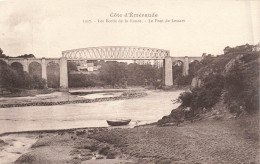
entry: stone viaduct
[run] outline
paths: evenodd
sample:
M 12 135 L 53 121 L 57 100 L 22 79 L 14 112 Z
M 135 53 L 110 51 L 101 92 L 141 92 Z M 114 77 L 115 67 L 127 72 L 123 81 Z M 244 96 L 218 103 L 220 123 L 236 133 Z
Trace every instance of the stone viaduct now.
M 179 61 L 183 63 L 183 75 L 186 76 L 188 75 L 189 67 L 189 63 L 193 61 L 198 61 L 199 63 L 202 59 L 202 57 L 174 57 L 170 56 L 170 52 L 166 50 L 150 48 L 142 47 L 115 47 L 94 47 L 78 49 L 70 50 L 62 52 L 62 57 L 60 58 L 16 58 L 0 59 L 7 63 L 8 65 L 12 65 L 14 63 L 21 63 L 23 70 L 29 73 L 29 67 L 31 63 L 35 62 L 41 65 L 42 74 L 42 78 L 47 80 L 47 65 L 50 63 L 54 63 L 59 64 L 60 72 L 60 88 L 68 88 L 68 81 L 67 62 L 71 61 L 94 60 L 163 60 L 164 70 L 164 84 L 167 86 L 172 86 L 173 84 L 172 66 L 174 62 Z
M 4 61 L 7 64 L 11 66 L 15 63 L 18 63 L 22 65 L 23 71 L 30 73 L 29 72 L 29 67 L 31 63 L 35 62 L 41 65 L 41 77 L 47 81 L 47 65 L 50 63 L 54 63 L 59 64 L 60 72 L 60 87 L 62 88 L 66 88 L 68 87 L 68 83 L 67 66 L 67 62 L 66 58 L 25 58 L 27 59 L 21 58 L 15 58 L 1 59 L 0 57 L 0 60 Z

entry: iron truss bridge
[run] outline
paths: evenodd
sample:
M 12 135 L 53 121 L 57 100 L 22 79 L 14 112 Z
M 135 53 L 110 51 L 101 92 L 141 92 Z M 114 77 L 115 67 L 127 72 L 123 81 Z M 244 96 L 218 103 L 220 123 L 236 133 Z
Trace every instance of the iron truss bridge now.
M 165 59 L 166 56 L 169 56 L 169 51 L 161 49 L 150 48 L 142 47 L 133 47 L 117 46 L 113 46 L 111 47 L 93 47 L 77 49 L 70 50 L 64 51 L 62 53 L 62 57 L 64 57 L 68 60 L 158 60 Z

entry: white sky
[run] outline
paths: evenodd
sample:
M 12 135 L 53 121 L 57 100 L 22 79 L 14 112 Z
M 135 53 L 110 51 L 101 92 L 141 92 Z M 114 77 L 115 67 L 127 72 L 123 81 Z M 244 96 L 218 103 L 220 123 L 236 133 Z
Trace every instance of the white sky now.
M 15 0 L 0 1 L 0 46 L 6 55 L 13 56 L 32 53 L 39 57 L 61 57 L 61 51 L 72 49 L 80 48 L 104 46 L 136 46 L 156 48 L 170 50 L 171 56 L 201 56 L 203 52 L 214 54 L 222 54 L 224 47 L 229 46 L 231 47 L 248 43 L 251 44 L 257 44 L 260 40 L 260 1 L 232 0 L 203 0 L 199 1 L 177 0 L 61 0 Z M 93 24 L 82 23 L 84 19 L 113 19 L 109 16 L 111 12 L 120 13 L 132 12 L 137 13 L 151 13 L 155 12 L 159 15 L 158 19 L 185 19 L 186 23 L 152 24 L 147 23 L 137 24 L 131 24 L 127 23 L 119 24 L 103 24 L 91 23 Z

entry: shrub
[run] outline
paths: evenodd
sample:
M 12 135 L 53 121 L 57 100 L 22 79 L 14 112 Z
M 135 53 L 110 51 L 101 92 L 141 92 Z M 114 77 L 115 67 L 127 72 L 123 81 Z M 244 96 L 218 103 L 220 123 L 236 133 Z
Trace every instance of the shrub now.
M 112 151 L 108 152 L 107 157 L 107 159 L 115 159 L 116 157 L 116 153 L 114 152 L 110 152 Z
M 91 150 L 92 152 L 97 151 L 98 147 L 96 144 L 92 144 L 90 145 L 85 145 L 84 148 L 87 149 Z
M 104 147 L 99 150 L 99 154 L 106 155 L 108 155 L 110 147 L 106 146 L 107 147 Z
M 190 92 L 183 92 L 183 94 L 182 92 L 178 98 L 179 100 L 177 101 L 180 101 L 182 106 L 185 107 L 190 107 L 192 102 L 193 94 Z
M 185 115 L 189 117 L 193 117 L 194 116 L 198 113 L 204 108 L 209 109 L 215 105 L 219 100 L 224 86 L 224 77 L 220 74 L 209 74 L 203 81 L 204 85 L 202 87 L 198 87 L 191 90 L 191 92 L 185 92 L 181 93 L 179 97 L 177 102 L 181 102 L 181 106 L 185 108 L 186 107 L 190 107 L 190 111 L 187 111 Z

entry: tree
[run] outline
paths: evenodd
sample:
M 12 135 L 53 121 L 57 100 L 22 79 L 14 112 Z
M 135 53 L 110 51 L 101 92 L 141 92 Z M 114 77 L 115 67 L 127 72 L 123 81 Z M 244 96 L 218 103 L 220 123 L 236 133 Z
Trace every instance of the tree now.
M 113 86 L 118 85 L 119 85 L 122 79 L 127 76 L 126 69 L 126 63 L 119 63 L 115 61 L 111 61 L 113 62 L 107 62 L 101 66 L 100 73 L 100 79 L 104 81 L 108 84 Z
M 22 55 L 16 57 L 18 58 L 34 58 L 36 57 L 32 54 L 26 54 Z
M 4 54 L 2 49 L 0 47 L 0 58 L 6 58 L 9 57 Z
M 73 62 L 68 62 L 68 72 L 74 71 L 78 71 L 77 67 L 77 63 Z

